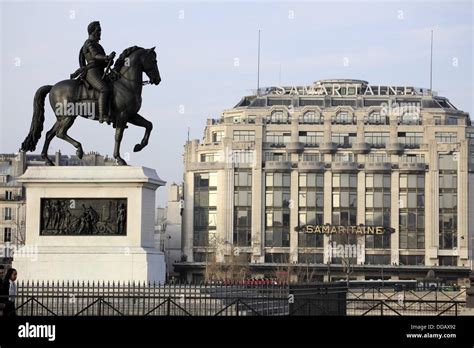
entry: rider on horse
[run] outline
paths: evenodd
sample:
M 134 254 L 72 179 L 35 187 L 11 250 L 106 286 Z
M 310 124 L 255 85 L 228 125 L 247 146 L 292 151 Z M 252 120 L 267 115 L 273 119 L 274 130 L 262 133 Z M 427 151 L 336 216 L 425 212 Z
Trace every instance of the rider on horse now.
M 115 52 L 113 52 L 109 55 L 106 55 L 104 49 L 99 43 L 101 36 L 101 29 L 99 21 L 94 21 L 89 24 L 87 28 L 89 36 L 82 47 L 79 54 L 79 59 L 80 67 L 71 77 L 85 76 L 85 80 L 96 90 L 99 92 L 98 102 L 99 120 L 100 123 L 107 122 L 109 125 L 112 120 L 110 115 L 108 106 L 109 102 L 110 88 L 108 84 L 104 79 L 105 76 L 104 69 L 112 64 L 115 56 Z

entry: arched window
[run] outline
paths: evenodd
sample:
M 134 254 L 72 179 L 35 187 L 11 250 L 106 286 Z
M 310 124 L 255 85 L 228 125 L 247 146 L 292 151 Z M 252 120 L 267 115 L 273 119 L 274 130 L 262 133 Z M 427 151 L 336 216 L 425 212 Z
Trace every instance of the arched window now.
M 279 111 L 273 111 L 271 115 L 268 117 L 267 118 L 267 123 L 288 123 L 288 117 L 286 113 L 282 111 L 278 110 Z
M 346 111 L 339 111 L 333 118 L 333 124 L 353 124 L 354 118 Z
M 322 116 L 317 113 L 313 111 L 307 111 L 301 116 L 300 117 L 300 123 L 307 124 L 321 124 L 322 122 Z
M 365 122 L 367 124 L 387 124 L 387 120 L 386 116 L 382 116 L 379 112 L 374 112 L 376 111 L 372 112 L 366 117 Z
M 418 125 L 422 124 L 422 120 L 421 115 L 417 112 L 406 111 L 403 114 L 400 118 L 400 124 L 411 124 Z

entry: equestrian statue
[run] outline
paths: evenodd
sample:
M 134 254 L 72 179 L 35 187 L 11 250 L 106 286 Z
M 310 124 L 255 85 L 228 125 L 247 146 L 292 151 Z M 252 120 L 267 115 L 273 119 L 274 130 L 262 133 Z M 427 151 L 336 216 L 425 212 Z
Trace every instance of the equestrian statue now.
M 97 20 L 88 25 L 87 29 L 89 36 L 79 52 L 79 68 L 72 74 L 70 79 L 61 81 L 54 85 L 46 85 L 39 88 L 34 96 L 33 109 L 33 116 L 29 133 L 21 145 L 21 151 L 34 151 L 42 133 L 44 121 L 44 108 L 46 96 L 49 92 L 49 101 L 57 119 L 52 128 L 46 132 L 46 138 L 41 155 L 48 165 L 54 165 L 48 155 L 48 148 L 53 138 L 57 137 L 66 141 L 75 146 L 77 157 L 82 158 L 84 154 L 81 143 L 70 137 L 67 133 L 77 116 L 110 124 L 115 128 L 115 145 L 113 155 L 118 165 L 126 165 L 125 160 L 120 157 L 120 146 L 127 123 L 145 128 L 145 133 L 140 143 L 135 145 L 134 152 L 141 151 L 148 143 L 153 124 L 138 113 L 141 107 L 141 96 L 143 85 L 148 84 L 158 85 L 161 79 L 157 63 L 157 57 L 155 47 L 148 49 L 136 46 L 129 47 L 123 51 L 113 65 L 115 51 L 108 55 L 99 43 L 101 36 L 101 27 Z M 149 81 L 143 81 L 143 72 L 148 76 Z

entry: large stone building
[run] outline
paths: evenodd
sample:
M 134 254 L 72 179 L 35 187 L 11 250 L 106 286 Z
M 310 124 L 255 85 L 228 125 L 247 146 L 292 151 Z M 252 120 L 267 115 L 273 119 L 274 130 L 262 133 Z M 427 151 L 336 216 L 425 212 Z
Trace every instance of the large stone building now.
M 175 271 L 174 266 L 177 262 L 181 261 L 182 255 L 181 241 L 182 233 L 181 225 L 182 221 L 182 209 L 183 205 L 182 194 L 182 186 L 172 182 L 168 189 L 168 196 L 166 208 L 156 208 L 155 221 L 155 245 L 158 250 L 164 252 L 166 263 L 166 268 L 167 280 L 171 282 L 179 277 L 179 274 Z
M 305 87 L 277 87 L 261 89 L 254 95 L 244 97 L 234 108 L 224 111 L 220 119 L 208 119 L 202 143 L 197 140 L 188 141 L 185 146 L 183 237 L 184 260 L 175 267 L 188 280 L 201 280 L 207 261 L 224 262 L 231 252 L 244 256 L 254 276 L 272 276 L 277 269 L 310 269 L 315 280 L 332 280 L 349 276 L 358 279 L 421 279 L 433 268 L 437 277 L 451 283 L 464 281 L 471 268 L 471 239 L 474 234 L 474 131 L 468 114 L 458 109 L 446 98 L 426 89 L 401 86 L 372 86 L 364 80 L 324 80 Z
M 26 200 L 24 186 L 16 180 L 23 174 L 29 166 L 44 166 L 45 162 L 40 155 L 32 154 L 26 154 L 21 152 L 16 154 L 0 154 L 0 253 L 0 274 L 4 267 L 10 264 L 14 251 L 25 242 L 25 223 L 26 219 L 25 204 Z M 86 153 L 82 159 L 75 156 L 62 155 L 59 151 L 53 156 L 49 156 L 55 165 L 68 166 L 90 166 L 113 165 L 115 160 L 106 156 L 105 157 L 95 152 Z

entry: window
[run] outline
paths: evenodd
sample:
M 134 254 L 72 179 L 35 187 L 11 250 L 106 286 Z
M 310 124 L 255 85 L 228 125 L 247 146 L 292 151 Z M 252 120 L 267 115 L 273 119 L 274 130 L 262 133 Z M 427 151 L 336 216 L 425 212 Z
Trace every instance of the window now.
M 215 261 L 215 253 L 213 252 L 207 252 L 209 253 L 203 252 L 194 252 L 193 254 L 193 258 L 195 262 L 211 262 Z M 193 274 L 193 280 L 196 279 L 196 274 Z M 201 276 L 202 278 L 202 275 L 198 275 Z
M 368 124 L 383 125 L 388 124 L 388 118 L 385 116 L 381 116 L 379 112 L 372 112 L 364 119 L 364 123 Z M 376 105 L 380 105 L 380 102 L 379 104 Z
M 283 146 L 291 141 L 291 132 L 281 132 L 267 131 L 266 134 L 266 142 L 267 142 L 274 146 Z
M 221 141 L 223 137 L 224 132 L 222 131 L 215 131 L 217 132 L 212 132 L 212 142 L 221 142 Z
M 468 132 L 467 134 L 466 132 L 466 137 L 468 140 L 470 144 L 474 144 L 474 133 L 472 133 Z
M 457 266 L 457 256 L 439 256 L 439 265 L 442 266 Z
M 419 148 L 421 143 L 423 142 L 423 133 L 419 132 L 398 132 L 398 141 L 402 144 L 407 148 Z
M 267 123 L 275 124 L 282 123 L 289 123 L 288 115 L 283 111 L 275 111 L 268 117 L 267 118 Z
M 391 207 L 391 174 L 375 173 L 367 173 L 365 178 L 366 184 L 366 203 L 365 224 L 371 226 L 379 226 L 390 227 Z M 383 235 L 369 235 L 365 236 L 366 242 L 366 248 L 390 248 L 390 234 L 385 234 Z
M 399 191 L 399 233 L 400 237 L 399 242 L 400 249 L 424 249 L 425 244 L 424 240 L 425 236 L 424 230 L 425 226 L 425 206 L 424 197 L 425 181 L 424 174 L 400 174 L 399 181 L 400 188 Z
M 299 156 L 299 158 L 300 161 L 306 161 L 317 162 L 321 162 L 321 157 L 320 153 L 305 153 Z
M 298 226 L 303 226 L 307 224 L 318 225 L 323 225 L 324 201 L 324 173 L 299 173 L 299 195 L 298 200 L 299 208 L 298 213 L 299 219 Z M 310 234 L 302 232 L 298 232 L 298 247 L 323 247 L 323 235 L 319 234 Z
M 349 113 L 345 111 L 342 111 L 338 113 L 332 118 L 332 123 L 335 124 L 354 124 L 355 119 L 353 116 L 349 115 Z
M 399 123 L 405 125 L 421 125 L 422 123 L 422 118 L 419 112 L 413 111 L 415 112 L 405 112 L 399 119 Z
M 342 147 L 344 148 L 351 147 L 356 138 L 356 133 L 332 133 L 332 142 L 336 143 L 338 147 Z
M 273 98 L 268 98 L 268 106 L 281 105 L 288 105 L 286 106 L 292 105 L 292 99 Z M 252 104 L 253 107 L 255 102 L 253 103 Z
M 7 242 L 11 242 L 12 236 L 12 232 L 11 228 L 7 227 L 5 227 L 4 230 L 4 240 L 5 244 Z
M 355 155 L 352 153 L 347 152 L 343 152 L 341 153 L 337 153 L 332 156 L 333 157 L 333 161 L 338 162 L 354 162 L 357 160 Z
M 8 207 L 4 208 L 4 220 L 12 220 L 12 209 L 13 208 Z
M 440 249 L 451 250 L 455 249 L 457 246 L 457 190 L 457 163 L 453 154 L 440 154 L 439 157 L 439 245 Z
M 236 141 L 255 141 L 255 131 L 251 130 L 234 130 L 233 135 L 233 140 Z
M 193 241 L 195 247 L 202 247 L 215 246 L 216 238 L 217 214 L 217 173 L 196 173 L 194 177 L 194 222 L 193 220 L 194 232 Z
M 11 191 L 5 191 L 5 199 L 8 200 L 13 200 L 13 192 Z
M 367 162 L 370 163 L 387 163 L 391 161 L 391 156 L 384 153 L 382 154 L 375 153 L 371 153 L 367 155 L 366 156 Z
M 290 173 L 266 173 L 265 180 L 265 247 L 289 247 L 290 243 Z
M 332 218 L 332 224 L 337 225 L 352 226 L 356 225 L 357 205 L 357 174 L 353 173 L 333 173 L 332 182 L 332 205 L 333 209 Z
M 451 171 L 457 171 L 457 163 L 458 163 L 455 156 L 450 154 L 451 155 L 445 154 L 447 155 L 441 154 L 440 154 L 438 158 L 439 170 L 442 171 L 446 171 L 444 170 Z
M 389 140 L 389 133 L 387 132 L 366 132 L 365 135 L 365 142 L 366 142 L 372 145 L 372 147 L 378 148 L 382 148 L 385 147 Z
M 323 142 L 323 132 L 304 131 L 300 131 L 299 134 L 299 141 L 303 143 L 307 146 L 316 146 L 321 143 Z
M 320 264 L 324 263 L 324 257 L 323 253 L 308 253 L 304 252 L 306 253 L 299 253 L 298 256 L 298 263 L 309 264 Z
M 447 117 L 447 119 L 446 124 L 449 125 L 457 125 L 458 123 L 458 118 L 456 117 Z
M 200 161 L 203 162 L 218 162 L 219 160 L 219 155 L 215 153 L 207 153 L 205 154 L 201 154 L 200 157 Z
M 425 159 L 424 154 L 405 154 L 400 157 L 400 162 L 403 163 L 425 163 Z
M 437 142 L 442 143 L 453 143 L 457 142 L 457 133 L 451 132 L 435 132 L 435 137 Z
M 306 111 L 299 119 L 299 123 L 306 124 L 321 124 L 323 123 L 323 119 L 321 115 L 313 111 Z
M 289 156 L 285 153 L 267 152 L 265 152 L 265 161 L 274 161 L 283 162 L 288 161 L 290 160 L 290 156 Z
M 289 261 L 289 254 L 287 253 L 266 253 L 265 256 L 265 262 L 268 263 L 288 263 Z
M 251 171 L 235 170 L 234 175 L 234 219 L 233 244 L 239 246 L 251 246 L 251 231 L 252 209 L 252 175 Z
M 232 159 L 233 163 L 237 164 L 254 164 L 254 151 L 252 150 L 233 150 L 232 153 Z
M 424 260 L 424 255 L 399 255 L 400 265 L 424 265 L 425 261 Z
M 371 254 L 365 256 L 365 264 L 372 265 L 390 265 L 391 261 L 391 259 L 390 255 L 375 255 Z

